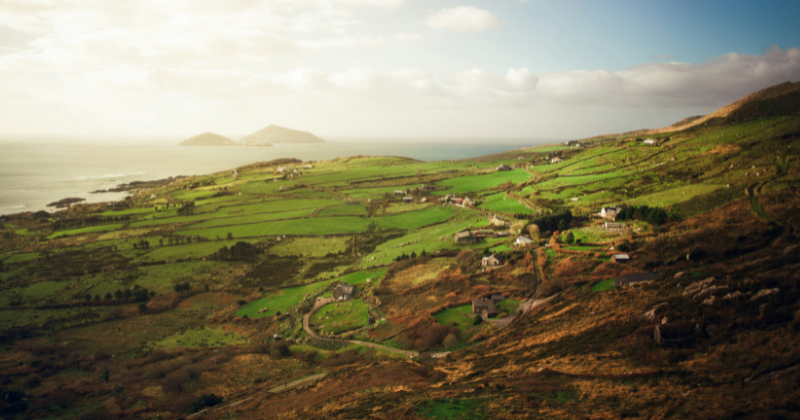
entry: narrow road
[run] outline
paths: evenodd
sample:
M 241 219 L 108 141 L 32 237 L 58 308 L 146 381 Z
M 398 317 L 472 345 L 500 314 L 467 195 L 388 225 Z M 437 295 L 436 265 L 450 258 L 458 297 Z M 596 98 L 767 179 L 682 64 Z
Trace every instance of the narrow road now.
M 295 380 L 286 384 L 275 387 L 269 390 L 269 392 L 276 393 L 304 384 L 308 382 L 319 380 L 327 375 L 327 373 L 320 373 Z
M 356 340 L 335 340 L 330 338 L 319 336 L 312 331 L 309 323 L 310 317 L 314 314 L 314 310 L 303 316 L 303 328 L 308 335 L 316 339 L 327 341 L 343 342 L 361 345 L 393 353 L 406 355 L 407 356 L 418 356 L 419 352 L 401 350 L 377 344 L 373 343 Z M 445 355 L 449 352 L 441 353 Z

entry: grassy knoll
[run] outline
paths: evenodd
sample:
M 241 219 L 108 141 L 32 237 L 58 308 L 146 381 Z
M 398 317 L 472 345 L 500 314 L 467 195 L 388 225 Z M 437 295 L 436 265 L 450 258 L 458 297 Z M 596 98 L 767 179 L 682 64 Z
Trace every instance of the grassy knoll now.
M 463 332 L 473 327 L 473 319 L 464 315 L 472 313 L 472 306 L 468 304 L 465 305 L 449 308 L 434 315 L 434 317 L 439 324 L 450 326 L 458 326 Z
M 369 305 L 359 300 L 352 300 L 344 302 L 329 304 L 323 307 L 314 314 L 311 319 L 311 323 L 315 325 L 321 333 L 338 333 L 344 331 L 351 330 L 366 325 L 369 319 L 368 311 Z
M 152 350 L 180 348 L 205 347 L 222 347 L 228 345 L 236 345 L 247 344 L 248 340 L 239 334 L 234 332 L 230 332 L 218 327 L 202 327 L 195 329 L 189 329 L 154 342 L 148 344 L 148 350 Z
M 123 226 L 123 224 L 108 224 L 106 225 L 94 226 L 69 230 L 57 231 L 48 236 L 47 239 L 51 239 L 55 238 L 72 236 L 91 233 L 97 233 L 99 232 L 104 233 L 110 231 L 116 230 Z
M 406 212 L 387 216 L 372 218 L 380 228 L 393 228 L 407 230 L 417 229 L 421 227 L 443 222 L 447 220 L 455 214 L 456 210 L 452 207 L 445 207 L 438 206 L 426 208 L 421 210 Z
M 531 180 L 534 177 L 523 170 L 513 170 L 515 171 L 497 172 L 481 175 L 468 176 L 450 179 L 437 183 L 442 186 L 449 187 L 445 190 L 440 190 L 434 191 L 433 195 L 460 194 L 485 190 L 496 187 L 509 182 L 514 183 L 519 183 Z

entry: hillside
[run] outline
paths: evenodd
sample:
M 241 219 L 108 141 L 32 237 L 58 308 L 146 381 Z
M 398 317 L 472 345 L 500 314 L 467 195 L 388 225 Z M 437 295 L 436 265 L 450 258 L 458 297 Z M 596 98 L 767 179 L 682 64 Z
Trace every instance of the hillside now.
M 176 178 L 135 189 L 130 198 L 113 203 L 77 204 L 56 213 L 24 213 L 0 218 L 0 415 L 7 419 L 48 418 L 108 419 L 127 418 L 201 418 L 332 419 L 441 419 L 630 418 L 643 419 L 718 418 L 765 419 L 796 418 L 800 368 L 800 124 L 798 91 L 784 86 L 728 107 L 702 124 L 651 133 L 651 144 L 636 134 L 604 135 L 574 144 L 552 144 L 456 161 L 424 162 L 394 157 L 355 156 L 315 162 L 286 159 L 252 164 L 210 175 Z M 620 210 L 605 220 L 598 213 L 612 205 Z M 474 315 L 472 302 L 479 298 L 485 313 Z M 483 258 L 494 253 L 499 265 L 485 266 Z M 626 287 L 644 273 L 654 280 Z
M 228 138 L 211 132 L 207 132 L 183 141 L 178 144 L 181 146 L 238 146 L 239 144 Z
M 239 141 L 243 144 L 248 145 L 275 144 L 289 144 L 312 143 L 322 143 L 325 141 L 308 132 L 294 130 L 273 125 L 270 126 L 244 137 Z

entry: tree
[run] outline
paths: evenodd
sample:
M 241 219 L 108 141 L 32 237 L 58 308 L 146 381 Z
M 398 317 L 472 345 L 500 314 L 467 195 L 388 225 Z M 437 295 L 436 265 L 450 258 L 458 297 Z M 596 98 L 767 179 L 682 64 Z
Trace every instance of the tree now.
M 451 348 L 457 345 L 458 343 L 458 338 L 455 334 L 451 333 L 444 338 L 443 345 L 447 348 Z
M 114 296 L 117 300 L 121 300 L 123 297 L 123 293 L 122 291 L 118 289 L 114 294 Z
M 229 240 L 233 240 L 234 238 L 232 234 L 233 233 L 228 232 L 226 236 L 226 239 Z
M 569 231 L 566 236 L 565 240 L 567 244 L 573 244 L 575 239 L 573 234 L 572 231 Z
M 483 321 L 482 316 L 478 314 L 477 313 L 473 319 L 473 325 L 478 325 L 482 323 Z
M 97 293 L 94 297 L 94 301 L 99 301 L 100 299 L 99 293 L 98 295 Z
M 566 220 L 562 218 L 563 219 L 560 219 L 557 226 L 558 230 L 562 231 L 566 229 L 568 226 L 568 224 Z

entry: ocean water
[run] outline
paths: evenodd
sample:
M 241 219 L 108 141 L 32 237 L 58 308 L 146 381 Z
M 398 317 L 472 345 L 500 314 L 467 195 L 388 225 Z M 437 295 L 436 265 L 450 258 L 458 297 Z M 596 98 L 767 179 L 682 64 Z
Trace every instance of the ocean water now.
M 181 175 L 201 175 L 229 169 L 251 163 L 281 158 L 295 158 L 303 160 L 323 160 L 352 155 L 401 156 L 427 161 L 463 159 L 541 144 L 551 143 L 556 140 L 482 139 L 450 140 L 444 139 L 405 140 L 401 139 L 355 140 L 334 139 L 322 144 L 281 145 L 267 148 L 239 147 L 180 147 L 172 142 L 132 141 L 90 141 L 0 140 L 0 215 L 47 209 L 47 204 L 68 197 L 86 198 L 88 203 L 124 199 L 125 193 L 90 194 L 91 191 L 111 188 L 123 183 L 161 179 Z

